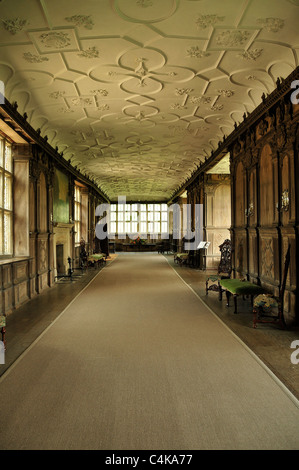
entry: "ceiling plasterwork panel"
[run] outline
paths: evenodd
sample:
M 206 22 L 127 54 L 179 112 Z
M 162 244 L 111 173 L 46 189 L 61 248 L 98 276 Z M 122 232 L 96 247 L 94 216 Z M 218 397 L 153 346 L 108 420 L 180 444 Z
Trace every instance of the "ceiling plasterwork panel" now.
M 199 165 L 234 128 L 234 124 L 242 121 L 244 113 L 251 113 L 261 101 L 261 95 L 273 92 L 278 77 L 286 78 L 298 64 L 299 35 L 298 30 L 299 2 L 295 0 L 112 0 L 32 0 L 2 0 L 0 4 L 0 79 L 4 82 L 6 97 L 12 102 L 17 101 L 19 112 L 27 113 L 30 124 L 48 138 L 49 143 L 63 153 L 63 157 L 95 181 L 112 200 L 117 200 L 118 195 L 124 195 L 131 201 L 167 200 L 190 176 Z

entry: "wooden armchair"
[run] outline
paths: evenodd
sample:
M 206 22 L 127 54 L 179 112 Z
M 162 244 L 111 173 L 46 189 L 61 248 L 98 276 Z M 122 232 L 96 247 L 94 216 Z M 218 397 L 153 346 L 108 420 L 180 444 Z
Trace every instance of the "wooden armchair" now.
M 285 323 L 283 315 L 284 297 L 287 276 L 290 263 L 290 246 L 289 244 L 287 251 L 285 259 L 282 281 L 279 291 L 279 296 L 277 297 L 271 294 L 262 294 L 255 297 L 253 304 L 253 327 L 256 328 L 258 323 L 270 323 L 277 324 L 284 329 Z
M 227 239 L 218 247 L 221 253 L 220 263 L 219 263 L 217 271 L 217 274 L 213 275 L 209 275 L 206 279 L 206 294 L 207 296 L 209 291 L 219 292 L 219 300 L 223 299 L 222 298 L 222 289 L 220 285 L 220 280 L 225 279 L 229 279 L 231 275 L 232 270 L 231 255 L 232 249 L 231 240 Z M 209 285 L 210 282 L 213 282 L 213 284 Z
M 181 266 L 184 265 L 188 264 L 189 258 L 189 254 L 188 252 L 185 252 L 181 253 L 175 253 L 174 256 L 174 262 Z

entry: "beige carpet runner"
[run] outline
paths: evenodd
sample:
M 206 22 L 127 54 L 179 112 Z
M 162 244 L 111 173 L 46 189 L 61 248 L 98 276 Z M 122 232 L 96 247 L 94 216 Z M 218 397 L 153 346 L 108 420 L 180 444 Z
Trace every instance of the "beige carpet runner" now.
M 272 449 L 299 449 L 299 413 L 298 402 L 282 385 L 203 303 L 172 269 L 161 254 L 121 254 L 100 273 L 0 379 L 1 405 L 0 449 L 89 449 L 122 450 Z

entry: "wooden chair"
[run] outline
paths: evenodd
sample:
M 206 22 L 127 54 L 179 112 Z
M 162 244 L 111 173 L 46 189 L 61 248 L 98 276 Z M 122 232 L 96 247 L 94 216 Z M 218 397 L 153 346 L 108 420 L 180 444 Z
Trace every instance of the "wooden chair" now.
M 189 253 L 185 252 L 187 253 L 183 252 L 185 253 L 175 253 L 174 256 L 174 262 L 181 266 L 183 265 L 187 265 L 189 260 Z
M 222 289 L 220 285 L 220 280 L 225 279 L 229 279 L 231 275 L 232 270 L 231 255 L 232 249 L 231 240 L 227 239 L 218 247 L 221 253 L 220 263 L 219 263 L 217 271 L 217 274 L 213 275 L 209 275 L 206 279 L 206 294 L 207 296 L 209 291 L 215 291 L 219 293 L 219 300 L 223 299 L 222 298 Z M 213 284 L 209 285 L 209 282 L 213 282 Z
M 88 256 L 86 250 L 86 244 L 84 239 L 82 238 L 81 237 L 80 243 L 79 262 L 79 266 L 82 270 L 87 267 L 88 262 L 87 261 Z
M 282 281 L 279 291 L 279 296 L 277 297 L 271 294 L 263 294 L 259 295 L 254 299 L 253 306 L 253 327 L 256 328 L 258 323 L 267 323 L 278 324 L 280 327 L 285 328 L 285 323 L 283 315 L 284 303 L 284 296 L 288 271 L 290 263 L 290 249 L 291 247 L 289 243 L 285 259 Z

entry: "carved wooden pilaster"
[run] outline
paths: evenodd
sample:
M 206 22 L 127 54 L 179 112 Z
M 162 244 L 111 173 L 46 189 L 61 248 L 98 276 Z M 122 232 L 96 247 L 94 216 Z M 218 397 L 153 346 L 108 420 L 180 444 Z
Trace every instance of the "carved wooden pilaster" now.
M 54 264 L 54 246 L 53 223 L 53 216 L 54 194 L 54 190 L 55 168 L 51 162 L 49 165 L 48 171 L 46 175 L 47 190 L 48 224 L 48 280 L 49 286 L 53 285 L 55 281 Z
M 75 187 L 75 183 L 73 178 L 71 177 L 69 177 L 69 198 L 70 206 L 69 208 L 70 222 L 71 224 L 74 220 L 74 205 Z

